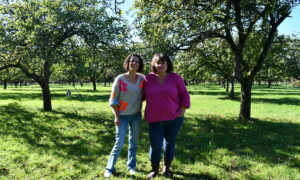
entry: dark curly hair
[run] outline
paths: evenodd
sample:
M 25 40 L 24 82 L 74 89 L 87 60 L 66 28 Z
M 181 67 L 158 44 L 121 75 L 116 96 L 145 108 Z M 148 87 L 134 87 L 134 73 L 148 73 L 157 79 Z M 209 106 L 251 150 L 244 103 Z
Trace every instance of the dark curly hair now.
M 124 61 L 123 66 L 126 71 L 130 70 L 129 69 L 129 64 L 130 60 L 134 57 L 137 57 L 139 61 L 139 67 L 137 71 L 138 72 L 143 72 L 144 66 L 143 60 L 139 54 L 131 53 L 133 54 L 128 55 Z

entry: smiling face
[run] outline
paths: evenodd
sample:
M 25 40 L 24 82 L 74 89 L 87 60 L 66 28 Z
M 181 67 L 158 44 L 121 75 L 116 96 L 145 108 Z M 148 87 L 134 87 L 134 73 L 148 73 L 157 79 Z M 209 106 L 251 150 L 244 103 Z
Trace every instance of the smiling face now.
M 132 54 L 128 55 L 124 61 L 123 66 L 123 67 L 125 71 L 130 71 L 143 72 L 143 68 L 144 66 L 142 58 L 141 59 L 140 55 L 136 54 Z
M 164 61 L 158 60 L 160 61 L 157 61 L 154 65 L 156 69 L 157 73 L 166 73 L 167 71 L 168 65 L 167 67 L 167 63 L 168 62 Z
M 138 71 L 139 67 L 139 61 L 138 57 L 134 56 L 133 55 L 129 61 L 129 71 Z
M 157 73 L 169 73 L 173 72 L 173 66 L 171 61 L 169 57 L 169 56 L 166 55 L 162 53 L 158 53 L 154 55 L 151 62 L 151 66 L 152 72 Z

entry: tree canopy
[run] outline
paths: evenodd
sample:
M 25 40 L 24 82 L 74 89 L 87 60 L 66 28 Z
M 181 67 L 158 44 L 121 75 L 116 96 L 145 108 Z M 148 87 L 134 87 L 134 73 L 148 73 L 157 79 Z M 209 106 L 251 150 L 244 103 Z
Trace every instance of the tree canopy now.
M 19 68 L 29 77 L 33 79 L 41 86 L 43 94 L 44 110 L 52 110 L 49 83 L 50 77 L 54 70 L 54 65 L 67 58 L 65 53 L 72 48 L 71 43 L 75 39 L 83 39 L 74 43 L 83 43 L 89 46 L 94 47 L 103 51 L 108 51 L 125 41 L 128 35 L 126 26 L 120 17 L 112 13 L 113 11 L 107 1 L 95 0 L 30 0 L 26 1 L 18 0 L 16 1 L 6 1 L 1 3 L 0 10 L 0 45 L 4 52 L 1 58 L 1 62 L 2 68 L 9 67 L 15 67 Z
M 174 0 L 170 1 L 166 0 L 159 1 L 149 0 L 137 0 L 135 5 L 138 10 L 138 25 L 141 30 L 141 35 L 148 43 L 158 50 L 162 50 L 174 54 L 179 51 L 186 51 L 194 48 L 206 39 L 213 38 L 223 39 L 229 46 L 234 56 L 234 69 L 235 77 L 241 84 L 241 105 L 239 118 L 250 119 L 251 109 L 251 92 L 253 80 L 257 73 L 260 71 L 265 60 L 277 31 L 278 26 L 289 16 L 293 8 L 300 3 L 296 0 L 272 0 L 268 1 L 254 0 L 247 1 L 235 0 L 210 1 L 206 0 Z M 257 51 L 253 52 L 251 56 L 247 56 L 252 47 L 253 40 L 257 40 Z

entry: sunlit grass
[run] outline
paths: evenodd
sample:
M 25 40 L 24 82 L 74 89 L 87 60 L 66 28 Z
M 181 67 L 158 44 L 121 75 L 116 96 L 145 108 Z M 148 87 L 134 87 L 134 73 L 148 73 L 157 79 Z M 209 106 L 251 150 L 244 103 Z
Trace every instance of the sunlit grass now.
M 192 106 L 187 112 L 186 118 L 178 137 L 176 157 L 173 163 L 174 179 L 300 179 L 299 169 L 300 165 L 300 89 L 287 85 L 276 86 L 269 88 L 254 86 L 252 100 L 252 121 L 237 121 L 239 110 L 239 87 L 236 88 L 236 98 L 232 100 L 228 99 L 224 90 L 217 85 L 208 84 L 206 85 L 193 85 L 188 87 L 191 94 Z M 72 86 L 51 85 L 53 112 L 42 112 L 41 90 L 37 85 L 18 88 L 10 87 L 6 90 L 0 89 L 0 179 L 102 179 L 103 173 L 109 154 L 114 143 L 114 132 L 113 117 L 108 106 L 110 87 L 98 87 L 99 91 L 93 92 L 91 84 L 81 87 L 77 85 L 75 90 Z M 135 177 L 129 175 L 126 168 L 127 154 L 126 145 L 116 166 L 117 174 L 110 179 L 144 179 L 150 169 L 148 154 L 149 145 L 147 123 L 142 122 L 138 156 L 137 168 L 139 172 Z M 66 92 L 69 88 L 72 92 L 72 97 L 67 97 Z M 158 179 L 164 179 L 161 175 Z

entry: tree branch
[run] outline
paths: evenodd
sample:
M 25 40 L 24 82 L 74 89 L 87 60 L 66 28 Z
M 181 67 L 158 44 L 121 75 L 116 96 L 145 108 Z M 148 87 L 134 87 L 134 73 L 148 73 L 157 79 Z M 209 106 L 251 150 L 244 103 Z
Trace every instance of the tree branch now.
M 0 66 L 0 71 L 6 69 L 14 67 L 18 67 L 14 64 L 7 64 L 9 65 L 5 65 L 1 67 Z
M 259 72 L 266 57 L 271 46 L 273 40 L 275 36 L 277 29 L 277 28 L 284 20 L 284 19 L 288 17 L 291 12 L 288 12 L 276 21 L 273 15 L 270 15 L 270 18 L 272 22 L 270 22 L 272 26 L 268 34 L 267 40 L 266 41 L 263 47 L 263 49 L 256 64 L 250 74 L 250 78 L 254 78 L 255 75 Z

